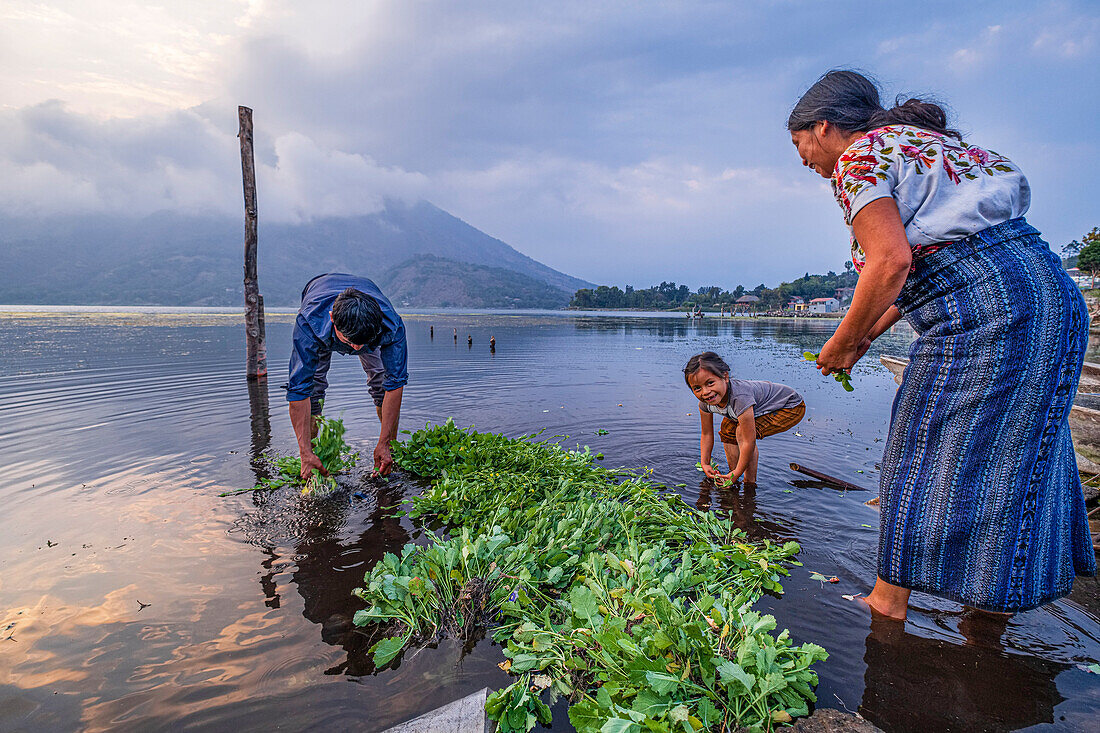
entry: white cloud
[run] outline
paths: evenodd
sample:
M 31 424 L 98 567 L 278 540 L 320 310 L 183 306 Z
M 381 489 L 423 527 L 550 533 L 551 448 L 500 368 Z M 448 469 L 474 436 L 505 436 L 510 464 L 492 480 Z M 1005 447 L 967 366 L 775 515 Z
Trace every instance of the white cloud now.
M 258 197 L 262 195 L 262 211 L 281 221 L 300 221 L 323 217 L 369 214 L 382 210 L 385 197 L 413 201 L 421 197 L 427 186 L 427 179 L 423 175 L 380 166 L 369 157 L 321 148 L 316 142 L 299 133 L 290 133 L 276 139 L 274 144 L 277 161 L 276 165 L 262 165 L 257 172 Z
M 424 197 L 551 266 L 595 280 L 644 283 L 667 275 L 692 283 L 712 275 L 729 285 L 778 279 L 837 265 L 844 257 L 846 234 L 827 188 L 799 165 L 782 126 L 797 95 L 828 67 L 853 66 L 870 70 L 892 91 L 928 92 L 949 102 L 975 143 L 989 145 L 1029 165 L 1039 214 L 1069 234 L 1094 210 L 1089 192 L 1100 185 L 1100 173 L 1079 163 L 1084 152 L 1047 159 L 1043 150 L 1089 151 L 1099 112 L 1095 95 L 1082 94 L 1100 84 L 1100 12 L 1086 0 L 1024 4 L 928 0 L 927 21 L 914 24 L 910 7 L 884 5 L 869 13 L 823 4 L 714 3 L 638 4 L 634 3 L 368 0 L 363 1 L 209 0 L 153 5 L 131 0 L 58 0 L 48 4 L 10 0 L 0 8 L 0 189 L 0 213 L 46 215 L 63 211 L 143 211 L 168 208 L 241 213 L 236 105 L 255 108 L 260 215 L 270 220 L 372 212 L 385 196 Z
M 105 212 L 134 216 L 165 209 L 204 213 L 239 214 L 242 210 L 239 145 L 235 130 L 221 129 L 191 111 L 129 119 L 97 120 L 68 111 L 61 103 L 53 102 L 13 113 L 0 113 L 0 212 L 12 216 L 45 216 L 69 213 Z M 383 197 L 416 200 L 426 186 L 424 176 L 378 165 L 368 157 L 324 148 L 302 133 L 289 133 L 273 140 L 271 161 L 257 160 L 257 184 L 261 212 L 272 221 L 299 221 L 317 217 L 367 214 L 381 209 Z

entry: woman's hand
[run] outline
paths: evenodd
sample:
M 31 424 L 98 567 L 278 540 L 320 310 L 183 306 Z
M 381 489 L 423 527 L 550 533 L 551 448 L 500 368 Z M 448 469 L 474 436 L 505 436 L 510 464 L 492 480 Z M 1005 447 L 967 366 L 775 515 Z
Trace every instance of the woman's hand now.
M 864 338 L 857 344 L 853 345 L 837 338 L 835 335 L 825 343 L 820 352 L 816 364 L 824 376 L 841 371 L 850 371 L 854 365 L 867 351 L 871 342 L 869 338 Z

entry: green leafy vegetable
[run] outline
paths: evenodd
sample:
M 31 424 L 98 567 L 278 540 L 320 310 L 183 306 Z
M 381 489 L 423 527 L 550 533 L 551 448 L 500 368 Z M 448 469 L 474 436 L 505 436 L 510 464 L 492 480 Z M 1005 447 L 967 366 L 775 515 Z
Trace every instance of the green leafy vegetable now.
M 273 476 L 262 479 L 255 487 L 221 493 L 222 497 L 245 492 L 273 490 L 289 485 L 302 488 L 302 495 L 326 496 L 338 487 L 333 475 L 355 466 L 358 456 L 342 439 L 346 429 L 341 420 L 320 418 L 318 422 L 318 433 L 312 442 L 313 450 L 329 475 L 325 476 L 315 469 L 307 480 L 301 480 L 301 460 L 295 456 L 276 456 L 271 462 Z
M 851 377 L 847 370 L 840 370 L 833 373 L 834 380 L 841 383 L 845 391 L 850 392 L 855 390 L 850 381 Z M 805 350 L 803 357 L 806 361 L 815 362 L 819 359 L 819 355 Z
M 738 725 L 761 732 L 806 712 L 817 678 L 810 666 L 828 655 L 814 644 L 794 645 L 786 631 L 774 636 L 775 620 L 750 608 L 764 592 L 782 593 L 779 581 L 796 562 L 797 544 L 749 543 L 743 531 L 715 513 L 700 512 L 648 480 L 649 474 L 602 469 L 588 450 L 566 450 L 555 444 L 462 430 L 451 423 L 415 432 L 405 444 L 394 444 L 394 460 L 401 468 L 432 479 L 431 487 L 412 499 L 407 516 L 445 524 L 448 538 L 433 537 L 428 545 L 407 544 L 399 554 L 388 553 L 368 572 L 355 594 L 366 606 L 353 617 L 358 626 L 386 625 L 397 630 L 389 639 L 425 645 L 445 634 L 467 639 L 478 628 L 490 628 L 506 659 L 499 666 L 519 678 L 515 683 L 490 695 L 485 710 L 503 731 L 528 731 L 550 721 L 550 710 L 540 696 L 570 699 L 569 720 L 582 733 L 617 730 L 714 731 Z M 381 642 L 374 648 L 376 667 L 384 667 L 398 653 Z

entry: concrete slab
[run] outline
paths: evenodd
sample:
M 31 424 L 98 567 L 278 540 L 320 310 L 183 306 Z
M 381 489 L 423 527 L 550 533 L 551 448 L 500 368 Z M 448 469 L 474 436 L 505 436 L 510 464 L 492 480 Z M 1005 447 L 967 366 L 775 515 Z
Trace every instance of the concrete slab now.
M 485 712 L 485 704 L 489 691 L 487 687 L 477 692 L 438 708 L 421 716 L 388 729 L 385 733 L 493 733 L 496 727 L 495 723 L 487 719 Z

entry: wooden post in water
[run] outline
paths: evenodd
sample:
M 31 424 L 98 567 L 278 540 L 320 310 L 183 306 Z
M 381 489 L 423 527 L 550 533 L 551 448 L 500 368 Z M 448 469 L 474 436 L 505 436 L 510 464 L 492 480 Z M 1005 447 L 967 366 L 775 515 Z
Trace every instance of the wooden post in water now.
M 246 351 L 247 375 L 250 380 L 267 376 L 265 330 L 262 296 L 259 294 L 257 274 L 257 214 L 253 142 L 252 109 L 239 105 L 239 134 L 241 153 L 245 214 L 244 294 L 245 298 Z

